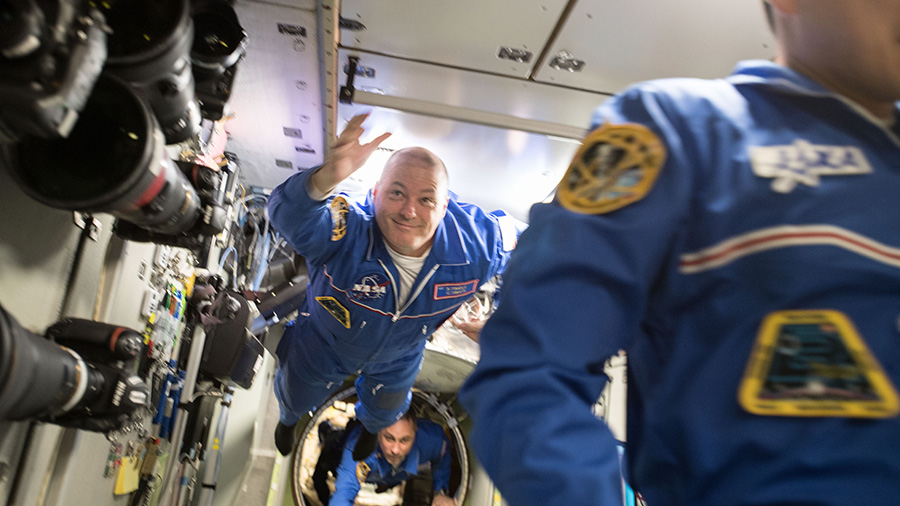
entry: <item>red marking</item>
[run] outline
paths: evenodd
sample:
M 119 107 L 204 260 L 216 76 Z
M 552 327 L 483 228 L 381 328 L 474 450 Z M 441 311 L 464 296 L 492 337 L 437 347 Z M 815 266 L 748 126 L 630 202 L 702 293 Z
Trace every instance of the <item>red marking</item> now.
M 810 238 L 833 238 L 879 255 L 896 260 L 900 260 L 900 255 L 876 248 L 860 241 L 838 233 L 832 232 L 795 232 L 793 233 L 786 233 L 776 234 L 754 239 L 749 239 L 734 245 L 720 252 L 695 259 L 680 262 L 682 267 L 686 267 L 695 266 L 700 264 L 709 263 L 745 249 L 762 244 L 787 239 Z
M 141 196 L 137 199 L 136 204 L 137 207 L 142 207 L 151 202 L 159 193 L 164 186 L 165 178 L 165 168 L 163 165 L 160 172 Z

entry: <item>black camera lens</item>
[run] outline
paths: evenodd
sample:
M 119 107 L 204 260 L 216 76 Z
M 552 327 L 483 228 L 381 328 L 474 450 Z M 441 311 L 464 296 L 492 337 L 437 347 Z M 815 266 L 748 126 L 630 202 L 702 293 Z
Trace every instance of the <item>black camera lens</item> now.
M 151 107 L 159 122 L 168 144 L 180 142 L 199 134 L 201 117 L 195 95 L 195 87 L 190 58 L 190 49 L 193 42 L 193 24 L 188 0 L 118 0 L 104 5 L 103 12 L 112 31 L 108 39 L 108 56 L 104 71 L 114 74 L 129 83 Z
M 224 1 L 213 0 L 197 4 L 194 8 L 193 20 L 195 28 L 195 33 L 191 53 L 192 61 L 195 77 L 199 80 L 211 79 L 222 75 L 227 68 L 236 64 L 246 49 L 247 35 L 240 23 L 234 9 Z
M 50 328 L 58 343 L 24 329 L 4 308 L 0 306 L 0 420 L 40 420 L 67 426 L 102 432 L 120 428 L 135 411 L 147 404 L 148 392 L 147 385 L 127 368 L 134 368 L 133 359 L 140 350 L 140 336 L 136 331 L 105 323 L 75 319 L 62 320 Z M 123 338 L 127 341 L 123 346 L 118 343 Z
M 95 212 L 105 212 L 144 228 L 167 234 L 184 233 L 197 222 L 201 213 L 198 195 L 181 171 L 166 157 L 164 140 L 153 114 L 129 86 L 115 78 L 104 74 L 98 80 L 77 124 L 68 138 L 51 140 L 30 138 L 8 148 L 12 175 L 30 196 L 43 203 L 56 208 Z
M 42 200 L 56 207 L 67 207 L 70 203 L 77 208 L 86 209 L 104 206 L 96 197 L 120 192 L 119 187 L 130 179 L 129 175 L 134 166 L 146 164 L 149 160 L 146 145 L 148 137 L 152 136 L 152 125 L 140 111 L 141 105 L 133 94 L 117 91 L 114 83 L 102 77 L 97 83 L 79 121 L 68 138 L 51 141 L 26 139 L 18 150 L 23 171 L 22 177 L 27 184 L 42 195 Z
M 79 385 L 85 385 L 87 372 L 84 362 L 77 356 L 49 340 L 25 330 L 10 315 L 0 308 L 0 419 L 19 420 L 34 417 L 47 416 L 63 411 L 77 396 L 80 401 Z
M 195 32 L 191 55 L 194 76 L 196 83 L 196 95 L 200 104 L 200 111 L 203 118 L 216 121 L 223 117 L 226 104 L 230 97 L 238 62 L 245 53 L 247 42 L 247 35 L 240 23 L 234 9 L 223 0 L 201 0 L 193 5 L 193 18 Z
M 109 25 L 113 31 L 108 42 L 109 56 L 116 59 L 116 64 L 140 64 L 156 56 L 162 56 L 165 52 L 178 44 L 178 39 L 182 37 L 186 29 L 183 12 L 187 7 L 187 3 L 180 0 L 157 0 L 153 1 L 137 0 L 118 0 L 104 5 L 103 12 Z

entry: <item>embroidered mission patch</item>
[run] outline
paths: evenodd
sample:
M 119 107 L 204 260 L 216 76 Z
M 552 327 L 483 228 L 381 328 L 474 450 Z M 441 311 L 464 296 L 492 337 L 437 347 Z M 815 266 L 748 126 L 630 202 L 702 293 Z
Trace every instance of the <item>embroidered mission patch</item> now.
M 610 125 L 605 124 L 592 132 L 585 138 L 558 187 L 556 197 L 561 205 L 573 211 L 589 214 L 602 214 L 618 209 L 643 198 L 651 189 L 666 158 L 665 147 L 656 135 L 645 126 L 637 124 Z
M 337 301 L 334 297 L 328 296 L 320 296 L 315 299 L 318 302 L 347 329 L 351 327 L 349 311 Z
M 364 483 L 371 469 L 369 465 L 364 462 L 360 461 L 357 465 L 356 470 L 356 476 L 360 484 Z
M 338 241 L 342 239 L 346 233 L 349 210 L 349 206 L 345 198 L 341 196 L 336 196 L 331 203 L 331 212 L 333 227 L 331 241 Z
M 900 411 L 900 399 L 895 388 L 847 316 L 837 311 L 829 310 L 797 310 L 771 313 L 763 320 L 739 390 L 739 400 L 744 409 L 754 414 L 774 416 L 886 418 L 896 416 Z

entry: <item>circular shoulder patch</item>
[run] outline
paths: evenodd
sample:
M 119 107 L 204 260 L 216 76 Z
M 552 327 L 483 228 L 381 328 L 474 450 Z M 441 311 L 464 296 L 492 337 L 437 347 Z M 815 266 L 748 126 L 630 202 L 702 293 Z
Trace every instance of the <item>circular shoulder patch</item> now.
M 604 124 L 590 133 L 584 140 L 559 185 L 556 196 L 560 204 L 570 210 L 587 214 L 602 214 L 615 210 L 642 199 L 651 189 L 666 158 L 666 150 L 659 138 L 647 127 L 637 124 L 608 125 Z
M 349 210 L 349 205 L 346 199 L 342 196 L 336 196 L 331 203 L 331 211 L 333 226 L 331 241 L 338 241 L 344 237 L 346 233 Z
M 360 484 L 364 483 L 370 471 L 369 465 L 362 461 L 357 463 L 356 472 L 356 476 Z

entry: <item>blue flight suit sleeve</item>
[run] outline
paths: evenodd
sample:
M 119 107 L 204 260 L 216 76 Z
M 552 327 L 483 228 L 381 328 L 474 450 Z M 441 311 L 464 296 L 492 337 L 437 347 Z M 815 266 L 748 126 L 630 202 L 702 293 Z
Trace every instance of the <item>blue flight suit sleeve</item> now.
M 500 274 L 504 272 L 512 252 L 517 244 L 522 232 L 527 228 L 527 224 L 513 217 L 502 210 L 497 210 L 490 213 L 491 217 L 496 221 L 499 232 L 499 249 L 494 256 L 493 269 L 493 275 Z
M 623 500 L 616 442 L 605 424 L 591 412 L 607 381 L 603 363 L 640 333 L 651 285 L 665 263 L 688 197 L 690 182 L 679 154 L 669 154 L 651 191 L 643 199 L 609 213 L 592 215 L 573 212 L 556 203 L 534 205 L 531 211 L 528 229 L 523 233 L 504 276 L 503 299 L 481 333 L 481 359 L 460 391 L 460 400 L 472 416 L 473 429 L 470 435 L 476 455 L 509 503 L 519 506 L 576 505 L 620 506 Z M 679 138 L 653 94 L 634 92 L 609 100 L 594 117 L 594 128 L 606 123 L 642 123 L 658 136 L 670 152 Z
M 360 489 L 360 484 L 356 474 L 357 462 L 353 460 L 352 451 L 359 436 L 360 431 L 357 429 L 348 437 L 343 449 L 340 464 L 338 468 L 335 483 L 335 491 L 330 500 L 327 506 L 352 506 Z
M 435 492 L 442 491 L 449 491 L 449 483 L 451 459 L 449 452 L 445 450 L 442 454 L 437 462 L 432 462 L 433 472 L 433 489 Z
M 470 248 L 475 248 L 479 255 L 484 255 L 489 262 L 487 271 L 482 283 L 487 281 L 497 274 L 502 274 L 517 243 L 518 238 L 527 225 L 509 215 L 504 210 L 498 210 L 488 213 L 476 205 L 452 200 L 451 205 L 457 206 L 454 215 L 459 222 L 459 231 L 463 236 L 460 240 Z M 473 252 L 469 250 L 470 260 Z
M 449 481 L 451 469 L 451 459 L 449 441 L 446 434 L 441 426 L 433 422 L 420 420 L 417 435 L 423 442 L 422 448 L 423 452 L 427 452 L 427 457 L 431 464 L 433 484 L 433 491 L 449 491 Z
M 272 225 L 298 253 L 314 265 L 320 265 L 337 251 L 345 242 L 332 240 L 332 235 L 336 225 L 333 217 L 332 202 L 341 195 L 330 196 L 321 202 L 310 197 L 306 187 L 308 179 L 319 167 L 302 171 L 293 175 L 275 188 L 268 198 L 267 208 Z M 358 230 L 350 228 L 357 226 L 362 220 L 353 219 L 351 215 L 361 214 L 351 199 L 345 199 L 348 205 L 345 220 L 346 229 L 344 236 L 355 237 L 359 234 Z

